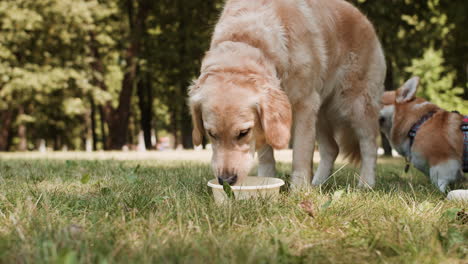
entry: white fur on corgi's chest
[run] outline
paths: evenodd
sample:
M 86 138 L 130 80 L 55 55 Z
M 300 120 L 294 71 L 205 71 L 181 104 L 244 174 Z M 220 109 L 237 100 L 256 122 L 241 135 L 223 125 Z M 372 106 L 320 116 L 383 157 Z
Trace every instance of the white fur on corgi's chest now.
M 416 168 L 426 174 L 429 174 L 429 170 L 430 166 L 428 160 L 429 159 L 417 151 L 414 151 L 414 144 L 412 149 L 410 149 L 410 142 L 409 138 L 402 142 L 402 144 L 393 146 L 396 151 L 401 155 L 410 161 L 411 164 Z

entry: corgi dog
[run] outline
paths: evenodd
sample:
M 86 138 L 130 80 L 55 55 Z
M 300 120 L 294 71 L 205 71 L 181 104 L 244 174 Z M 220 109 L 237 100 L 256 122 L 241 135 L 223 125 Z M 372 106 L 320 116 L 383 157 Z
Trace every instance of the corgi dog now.
M 395 91 L 385 92 L 381 99 L 382 106 L 379 119 L 380 129 L 388 139 L 395 150 L 418 169 L 430 177 L 431 182 L 442 192 L 446 191 L 448 185 L 463 178 L 463 173 L 468 171 L 468 116 L 464 116 L 456 112 L 449 112 L 421 98 L 415 97 L 419 82 L 419 77 L 412 77 L 402 87 Z

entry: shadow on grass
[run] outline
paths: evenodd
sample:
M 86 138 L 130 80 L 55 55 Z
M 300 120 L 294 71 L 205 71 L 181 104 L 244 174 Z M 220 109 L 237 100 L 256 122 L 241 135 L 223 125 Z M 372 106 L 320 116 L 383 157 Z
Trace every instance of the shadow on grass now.
M 399 193 L 409 195 L 423 200 L 428 197 L 438 197 L 441 199 L 445 198 L 445 194 L 439 192 L 437 188 L 432 185 L 428 177 L 413 167 L 408 173 L 404 173 L 404 161 L 401 159 L 392 160 L 387 158 L 385 163 L 377 166 L 376 186 L 370 190 L 358 188 L 359 176 L 359 167 L 348 164 L 336 164 L 331 176 L 323 185 L 314 188 L 318 189 L 323 193 L 330 194 L 338 190 L 355 190 L 371 192 L 394 193 Z M 282 192 L 286 193 L 290 192 L 290 174 L 291 168 L 290 164 L 286 164 L 278 163 L 278 171 L 276 176 L 286 181 L 287 185 L 282 188 Z M 318 164 L 314 164 L 315 169 Z
M 0 176 L 6 181 L 13 181 L 17 184 L 35 184 L 54 179 L 60 179 L 63 183 L 70 182 L 79 182 L 85 173 L 90 175 L 90 183 L 98 186 L 92 190 L 96 193 L 112 191 L 116 186 L 124 190 L 138 186 L 139 192 L 164 197 L 169 189 L 178 192 L 187 192 L 199 195 L 210 196 L 210 192 L 206 184 L 213 176 L 209 165 L 193 162 L 182 162 L 128 161 L 91 161 L 87 160 L 47 161 L 37 161 L 11 160 L 0 164 Z M 382 165 L 379 159 L 377 174 L 376 185 L 373 189 L 374 192 L 399 192 L 422 198 L 435 195 L 443 198 L 444 196 L 432 185 L 427 177 L 413 168 L 408 173 L 404 173 L 404 162 L 400 159 L 386 159 Z M 358 177 L 358 169 L 348 164 L 337 164 L 331 177 L 320 188 L 321 192 L 330 193 L 340 189 L 357 189 Z M 281 191 L 287 193 L 291 190 L 289 185 L 291 168 L 291 164 L 278 163 L 276 176 L 286 181 L 287 185 L 282 187 Z M 157 186 L 165 186 L 164 190 L 160 190 Z M 256 175 L 256 167 L 251 174 Z M 129 200 L 130 205 L 136 201 Z

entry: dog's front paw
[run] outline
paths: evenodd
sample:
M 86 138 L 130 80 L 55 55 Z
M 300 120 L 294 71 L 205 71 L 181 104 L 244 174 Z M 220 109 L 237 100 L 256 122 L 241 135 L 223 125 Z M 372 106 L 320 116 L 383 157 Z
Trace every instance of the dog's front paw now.
M 292 176 L 291 174 L 291 179 L 290 184 L 291 182 L 291 190 L 294 191 L 298 191 L 310 188 L 311 186 L 311 174 L 308 172 L 293 172 Z
M 315 174 L 312 181 L 312 185 L 315 186 L 321 185 L 326 182 L 329 176 L 330 175 L 324 175 L 316 173 Z
M 358 188 L 365 189 L 373 189 L 374 185 L 375 187 L 375 182 L 369 182 L 362 180 L 360 180 L 358 186 Z

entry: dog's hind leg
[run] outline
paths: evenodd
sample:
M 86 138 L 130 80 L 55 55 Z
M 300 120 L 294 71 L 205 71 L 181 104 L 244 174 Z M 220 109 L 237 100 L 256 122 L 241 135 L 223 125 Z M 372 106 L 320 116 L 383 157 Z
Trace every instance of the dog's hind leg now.
M 377 155 L 378 118 L 378 108 L 368 101 L 364 95 L 354 102 L 352 108 L 352 113 L 350 116 L 351 126 L 358 141 L 360 154 L 361 164 L 360 172 L 359 187 L 373 187 L 375 184 L 375 175 Z
M 361 158 L 362 162 L 361 166 L 360 173 L 359 187 L 373 187 L 375 184 L 375 177 L 377 154 L 377 144 L 376 142 L 377 136 L 370 133 L 367 137 L 361 136 L 363 135 L 358 135 L 359 139 L 359 143 L 361 152 Z
M 257 152 L 259 161 L 258 174 L 258 176 L 263 177 L 275 177 L 275 165 L 274 152 L 272 147 L 266 144 L 264 146 L 260 148 Z
M 329 177 L 333 168 L 334 163 L 338 155 L 339 149 L 338 145 L 334 137 L 333 131 L 330 127 L 328 122 L 325 117 L 323 118 L 319 118 L 317 126 L 317 139 L 319 146 L 320 160 L 317 171 L 315 173 L 312 182 L 313 185 L 319 185 L 324 183 Z M 323 116 L 322 114 L 318 116 Z
M 371 64 L 366 71 L 361 65 L 367 65 L 366 62 L 351 64 L 352 71 L 349 72 L 345 79 L 343 92 L 346 98 L 352 98 L 352 101 L 344 101 L 343 105 L 349 104 L 348 119 L 359 147 L 357 148 L 345 150 L 345 154 L 349 153 L 353 156 L 360 157 L 361 161 L 359 187 L 365 187 L 367 188 L 375 186 L 375 176 L 377 156 L 377 138 L 379 134 L 379 125 L 378 121 L 380 106 L 380 100 L 383 90 L 383 84 L 385 77 L 385 61 L 380 49 L 376 49 L 376 54 L 371 61 Z M 348 146 L 352 146 L 354 141 L 350 136 Z M 346 142 L 346 134 L 344 139 Z

